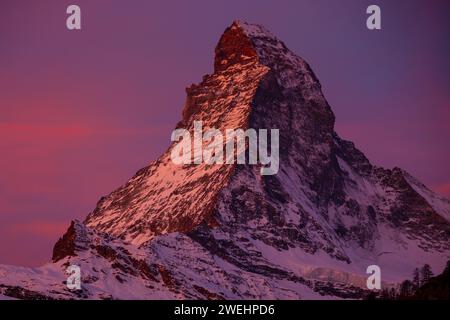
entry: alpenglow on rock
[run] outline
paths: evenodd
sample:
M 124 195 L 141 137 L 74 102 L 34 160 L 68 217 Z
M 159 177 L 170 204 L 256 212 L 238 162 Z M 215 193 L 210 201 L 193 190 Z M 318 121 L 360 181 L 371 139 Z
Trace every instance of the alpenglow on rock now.
M 321 90 L 321 85 L 308 64 L 263 27 L 235 21 L 223 34 L 215 50 L 214 74 L 204 76 L 202 83 L 187 88 L 187 100 L 177 127 L 193 130 L 193 121 L 203 121 L 203 128 L 234 129 L 280 129 L 280 165 L 278 174 L 263 176 L 256 165 L 174 165 L 170 159 L 171 147 L 158 159 L 139 171 L 123 186 L 102 198 L 84 222 L 73 221 L 67 233 L 55 244 L 52 262 L 38 269 L 0 266 L 0 294 L 21 298 L 79 298 L 102 299 L 110 298 L 243 299 L 310 299 L 328 296 L 342 298 L 362 298 L 366 293 L 366 270 L 369 265 L 380 265 L 383 285 L 397 283 L 409 277 L 413 269 L 428 262 L 438 273 L 450 256 L 450 201 L 434 193 L 399 167 L 391 170 L 375 166 L 350 142 L 340 139 L 334 130 L 335 117 Z M 82 291 L 71 291 L 64 286 L 66 266 L 78 264 L 82 271 Z

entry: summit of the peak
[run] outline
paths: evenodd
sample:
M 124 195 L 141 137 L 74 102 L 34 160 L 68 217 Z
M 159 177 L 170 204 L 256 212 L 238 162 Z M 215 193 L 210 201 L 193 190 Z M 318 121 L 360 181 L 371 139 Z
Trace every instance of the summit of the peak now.
M 287 46 L 262 25 L 248 23 L 243 21 L 236 20 L 226 29 L 220 38 L 215 50 L 215 55 L 214 68 L 215 72 L 223 71 L 236 64 L 246 64 L 253 61 L 256 61 L 265 66 L 275 70 L 285 69 L 296 78 L 301 78 L 305 76 L 312 79 L 312 81 L 320 86 L 317 80 L 306 61 L 287 48 Z
M 250 59 L 257 59 L 257 53 L 252 42 L 242 27 L 242 23 L 235 21 L 232 25 L 227 28 L 221 37 L 216 47 L 215 52 L 214 70 L 217 72 L 227 69 L 229 66 L 244 62 Z
M 247 36 L 251 38 L 256 37 L 263 37 L 276 39 L 276 37 L 267 29 L 263 26 L 259 24 L 249 23 L 245 21 L 237 20 L 235 20 L 230 27 L 233 28 L 240 28 Z
M 216 47 L 215 54 L 215 71 L 222 71 L 226 69 L 230 66 L 239 63 L 247 62 L 252 59 L 256 59 L 265 64 L 263 60 L 268 55 L 266 51 L 277 51 L 286 53 L 288 50 L 284 44 L 279 40 L 268 30 L 263 26 L 257 24 L 253 24 L 238 20 L 235 20 L 224 32 L 219 41 Z

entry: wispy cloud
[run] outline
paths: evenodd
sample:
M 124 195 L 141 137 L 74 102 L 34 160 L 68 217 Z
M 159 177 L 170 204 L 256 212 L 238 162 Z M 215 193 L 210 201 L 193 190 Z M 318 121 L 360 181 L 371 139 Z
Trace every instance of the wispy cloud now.
M 433 191 L 434 190 L 439 193 L 445 196 L 450 199 L 450 183 L 445 183 L 443 184 L 437 185 L 433 187 Z
M 33 222 L 19 223 L 13 224 L 10 229 L 10 232 L 21 234 L 19 233 L 26 233 L 41 237 L 50 238 L 54 238 L 62 235 L 69 225 L 67 222 L 42 221 L 31 221 Z

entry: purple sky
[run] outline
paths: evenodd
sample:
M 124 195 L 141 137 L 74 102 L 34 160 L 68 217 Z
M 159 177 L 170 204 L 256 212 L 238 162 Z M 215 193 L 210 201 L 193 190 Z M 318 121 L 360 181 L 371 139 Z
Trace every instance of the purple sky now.
M 0 264 L 38 265 L 50 259 L 52 246 L 73 218 L 83 219 L 95 206 L 97 200 L 125 182 L 132 174 L 162 153 L 168 145 L 171 131 L 180 118 L 185 96 L 184 88 L 200 81 L 204 74 L 212 72 L 214 47 L 225 28 L 235 19 L 263 24 L 287 44 L 289 48 L 307 60 L 320 80 L 325 94 L 337 117 L 336 128 L 340 135 L 355 142 L 374 164 L 390 167 L 401 166 L 435 190 L 450 197 L 450 153 L 448 140 L 450 136 L 450 40 L 450 1 L 316 1 L 120 1 L 100 0 L 46 1 L 2 0 L 0 7 Z M 82 31 L 68 31 L 65 26 L 66 7 L 74 2 L 82 8 Z M 365 26 L 365 10 L 369 4 L 378 4 L 382 10 L 382 31 L 369 31 Z

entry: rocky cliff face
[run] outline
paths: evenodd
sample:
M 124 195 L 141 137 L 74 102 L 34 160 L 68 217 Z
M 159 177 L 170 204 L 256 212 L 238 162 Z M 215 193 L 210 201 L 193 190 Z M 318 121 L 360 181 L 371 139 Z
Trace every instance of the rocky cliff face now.
M 262 176 L 258 165 L 210 165 L 206 164 L 176 165 L 169 159 L 173 145 L 156 161 L 140 171 L 126 184 L 102 199 L 82 224 L 75 221 L 55 246 L 52 263 L 37 270 L 0 266 L 0 293 L 17 297 L 84 298 L 175 298 L 224 299 L 319 298 L 323 296 L 354 298 L 363 297 L 367 265 L 380 265 L 384 284 L 393 283 L 409 277 L 413 268 L 427 262 L 438 269 L 443 267 L 450 254 L 450 201 L 435 194 L 403 170 L 396 168 L 389 170 L 374 166 L 351 142 L 341 140 L 334 131 L 334 115 L 321 91 L 321 86 L 309 65 L 263 27 L 235 21 L 223 34 L 215 50 L 214 73 L 204 77 L 202 82 L 187 89 L 187 97 L 181 120 L 177 127 L 193 131 L 194 121 L 203 121 L 203 128 L 234 129 L 280 129 L 280 169 L 276 175 Z M 74 292 L 64 288 L 64 271 L 69 264 L 78 264 L 82 270 L 83 290 Z

